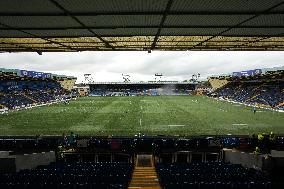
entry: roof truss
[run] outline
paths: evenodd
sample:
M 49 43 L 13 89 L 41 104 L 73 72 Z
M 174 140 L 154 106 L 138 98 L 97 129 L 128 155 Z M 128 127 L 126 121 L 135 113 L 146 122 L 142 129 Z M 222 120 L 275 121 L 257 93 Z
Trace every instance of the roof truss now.
M 38 52 L 87 51 L 106 51 L 119 50 L 123 51 L 142 50 L 183 50 L 219 50 L 223 51 L 232 50 L 271 50 L 280 51 L 284 50 L 284 0 L 252 0 L 248 1 L 222 0 L 207 1 L 202 3 L 198 0 L 84 0 L 80 1 L 74 0 L 12 0 L 10 1 L 0 1 L 0 52 L 9 52 L 32 51 Z

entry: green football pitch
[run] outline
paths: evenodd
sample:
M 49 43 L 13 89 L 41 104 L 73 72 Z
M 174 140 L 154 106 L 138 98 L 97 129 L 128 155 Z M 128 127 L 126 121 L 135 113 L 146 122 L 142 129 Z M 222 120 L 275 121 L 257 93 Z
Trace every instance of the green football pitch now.
M 203 135 L 214 135 L 239 134 L 244 135 L 262 132 L 272 132 L 284 134 L 284 113 L 275 112 L 267 110 L 260 109 L 254 114 L 251 107 L 231 103 L 217 100 L 202 96 L 142 96 L 140 97 L 84 97 L 73 100 L 68 104 L 57 104 L 46 106 L 0 115 L 0 135 L 60 135 L 72 131 L 80 135 L 85 135 L 106 136 L 110 135 L 119 136 L 133 136 L 139 133 L 147 135 L 178 135 L 182 136 Z

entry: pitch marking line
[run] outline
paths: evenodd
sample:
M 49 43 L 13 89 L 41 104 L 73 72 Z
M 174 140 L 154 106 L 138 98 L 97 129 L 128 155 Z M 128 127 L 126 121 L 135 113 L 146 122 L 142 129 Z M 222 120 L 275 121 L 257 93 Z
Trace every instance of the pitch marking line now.
M 162 127 L 184 127 L 187 125 L 149 125 L 152 127 L 157 127 L 155 126 Z
M 170 127 L 184 127 L 186 125 L 167 125 Z
M 247 126 L 249 124 L 245 124 L 239 123 L 241 124 L 231 124 L 234 126 Z

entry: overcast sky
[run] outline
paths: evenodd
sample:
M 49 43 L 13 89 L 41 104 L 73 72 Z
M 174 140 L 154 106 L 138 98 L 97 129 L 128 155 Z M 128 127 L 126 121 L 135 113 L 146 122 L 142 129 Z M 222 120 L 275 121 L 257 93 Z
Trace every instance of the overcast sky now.
M 35 53 L 0 53 L 0 68 L 8 68 L 47 72 L 66 75 L 75 76 L 81 81 L 85 73 L 92 74 L 95 81 L 123 81 L 121 74 L 129 74 L 131 81 L 145 81 L 154 80 L 154 73 L 162 73 L 164 76 L 163 80 L 180 80 L 190 79 L 193 74 L 200 73 L 203 79 L 211 75 L 230 73 L 234 71 L 239 71 L 260 68 L 269 68 L 279 66 L 284 66 L 284 52 L 271 52 L 267 51 L 255 52 L 218 52 L 186 51 L 182 52 L 164 51 L 152 51 L 152 53 L 142 52 L 122 52 L 88 52 L 66 53 L 43 53 L 42 57 Z

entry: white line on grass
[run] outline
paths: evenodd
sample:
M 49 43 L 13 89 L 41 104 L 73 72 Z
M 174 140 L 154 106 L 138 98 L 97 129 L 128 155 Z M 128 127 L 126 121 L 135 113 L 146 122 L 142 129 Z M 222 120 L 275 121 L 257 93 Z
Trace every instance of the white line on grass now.
M 152 127 L 158 127 L 156 126 L 161 127 L 184 127 L 187 125 L 149 125 Z
M 241 124 L 231 124 L 234 126 L 247 126 L 249 124 L 245 124 L 239 123 Z
M 186 125 L 167 125 L 170 127 L 184 127 Z

